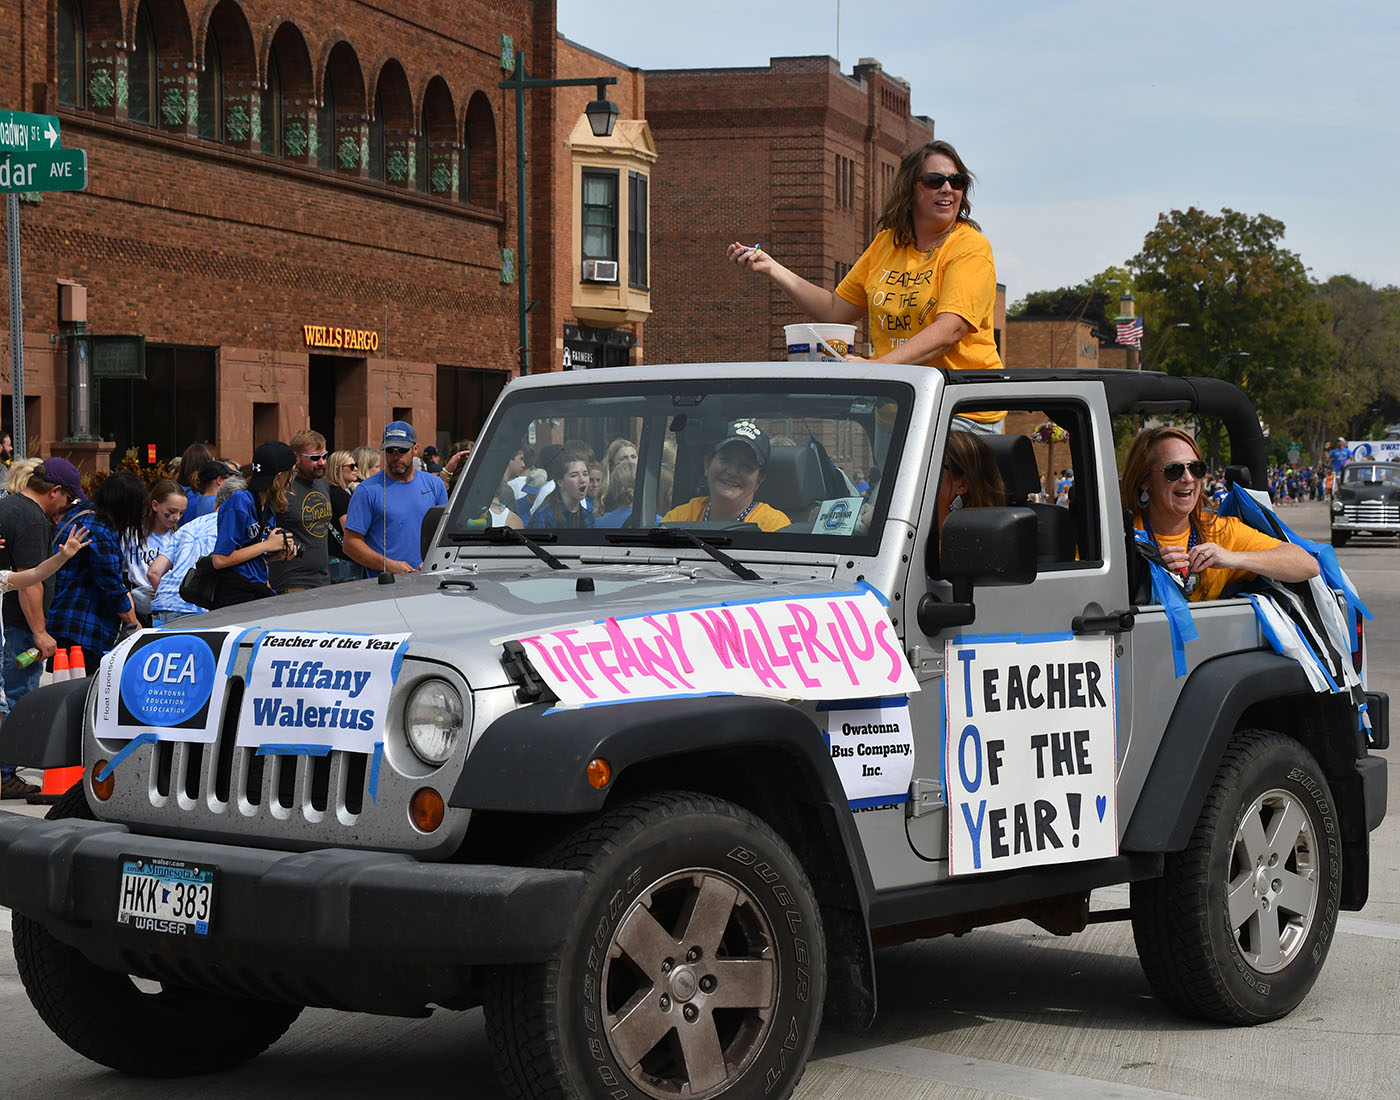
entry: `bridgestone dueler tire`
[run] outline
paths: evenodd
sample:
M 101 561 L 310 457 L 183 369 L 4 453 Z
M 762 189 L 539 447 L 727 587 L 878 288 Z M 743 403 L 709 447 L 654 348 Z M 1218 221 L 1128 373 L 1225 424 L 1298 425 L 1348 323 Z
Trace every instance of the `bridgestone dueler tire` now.
M 701 794 L 664 793 L 622 805 L 585 826 L 540 861 L 545 865 L 586 871 L 585 885 L 561 957 L 544 965 L 498 969 L 485 997 L 487 1029 L 498 1074 L 512 1096 L 541 1100 L 676 1096 L 693 1084 L 695 1097 L 788 1097 L 802 1075 L 819 1027 L 826 981 L 824 936 L 813 890 L 792 851 L 764 822 L 735 805 Z
M 1145 973 L 1157 996 L 1183 1013 L 1221 1023 L 1251 1025 L 1283 1017 L 1302 1001 L 1319 975 L 1336 930 L 1342 877 L 1339 823 L 1328 785 L 1314 758 L 1295 740 L 1270 731 L 1245 731 L 1236 735 L 1225 753 L 1186 850 L 1167 854 L 1163 877 L 1131 885 L 1133 935 Z
M 249 1000 L 187 988 L 167 987 L 148 993 L 137 987 L 128 975 L 100 969 L 75 949 L 55 939 L 40 924 L 14 912 L 12 919 L 14 952 L 19 976 L 36 1010 L 53 1033 L 79 1054 L 118 1071 L 142 1076 L 173 1077 L 221 1071 L 255 1057 L 278 1039 L 300 1014 L 300 1006 Z M 81 784 L 66 793 L 50 811 L 47 817 L 90 817 Z

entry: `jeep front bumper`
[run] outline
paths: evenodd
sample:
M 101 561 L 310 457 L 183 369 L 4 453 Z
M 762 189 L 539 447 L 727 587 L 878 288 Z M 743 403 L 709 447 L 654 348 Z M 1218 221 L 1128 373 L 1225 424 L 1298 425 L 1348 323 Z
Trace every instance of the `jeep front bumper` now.
M 36 922 L 104 968 L 244 995 L 368 1011 L 417 1014 L 429 1003 L 458 1003 L 470 998 L 478 965 L 542 962 L 560 949 L 580 895 L 582 872 L 520 867 L 421 862 L 408 855 L 341 849 L 287 852 L 134 834 L 124 825 L 76 819 L 40 820 L 0 812 L 0 903 Z M 216 869 L 215 896 L 208 935 L 139 931 L 115 921 L 123 855 L 180 861 Z

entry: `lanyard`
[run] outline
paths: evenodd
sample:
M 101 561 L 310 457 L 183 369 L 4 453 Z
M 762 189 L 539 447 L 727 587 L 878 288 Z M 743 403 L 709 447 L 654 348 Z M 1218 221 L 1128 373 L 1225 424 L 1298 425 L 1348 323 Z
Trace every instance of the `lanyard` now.
M 733 522 L 743 522 L 757 506 L 758 502 L 754 499 L 744 511 L 739 514 Z M 707 499 L 705 510 L 701 520 L 702 522 L 709 521 L 710 517 L 710 500 Z
M 1193 593 L 1200 583 L 1201 575 L 1188 572 L 1182 577 L 1168 570 L 1169 575 L 1177 582 L 1188 597 Z M 1144 531 L 1161 552 L 1161 546 L 1150 523 L 1148 516 L 1144 513 L 1142 517 Z M 1193 522 L 1188 521 L 1189 525 L 1188 543 L 1187 548 L 1188 552 L 1196 547 L 1199 541 L 1197 530 Z

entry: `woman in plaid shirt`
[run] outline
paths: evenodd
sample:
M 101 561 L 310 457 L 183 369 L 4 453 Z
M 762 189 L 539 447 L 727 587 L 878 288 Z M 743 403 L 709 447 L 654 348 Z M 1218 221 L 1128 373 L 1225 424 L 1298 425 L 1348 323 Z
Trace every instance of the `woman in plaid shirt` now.
M 134 475 L 120 473 L 109 476 L 93 495 L 91 512 L 86 508 L 74 509 L 61 521 L 56 533 L 55 544 L 61 546 L 74 526 L 82 523 L 89 528 L 89 545 L 81 551 L 74 567 L 59 571 L 48 621 L 49 631 L 59 647 L 81 646 L 89 659 L 89 667 L 96 669 L 96 659 L 112 648 L 122 623 L 136 625 L 136 616 L 126 584 L 126 563 L 122 540 L 140 537 L 148 493 Z

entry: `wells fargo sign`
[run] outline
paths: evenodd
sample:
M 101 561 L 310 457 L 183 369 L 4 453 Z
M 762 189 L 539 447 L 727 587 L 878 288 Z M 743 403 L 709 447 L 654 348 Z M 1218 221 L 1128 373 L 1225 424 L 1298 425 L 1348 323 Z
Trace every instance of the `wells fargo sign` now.
M 377 331 L 354 329 L 345 327 L 314 325 L 303 325 L 305 346 L 312 348 L 327 348 L 344 350 L 376 352 L 379 348 L 379 337 Z

